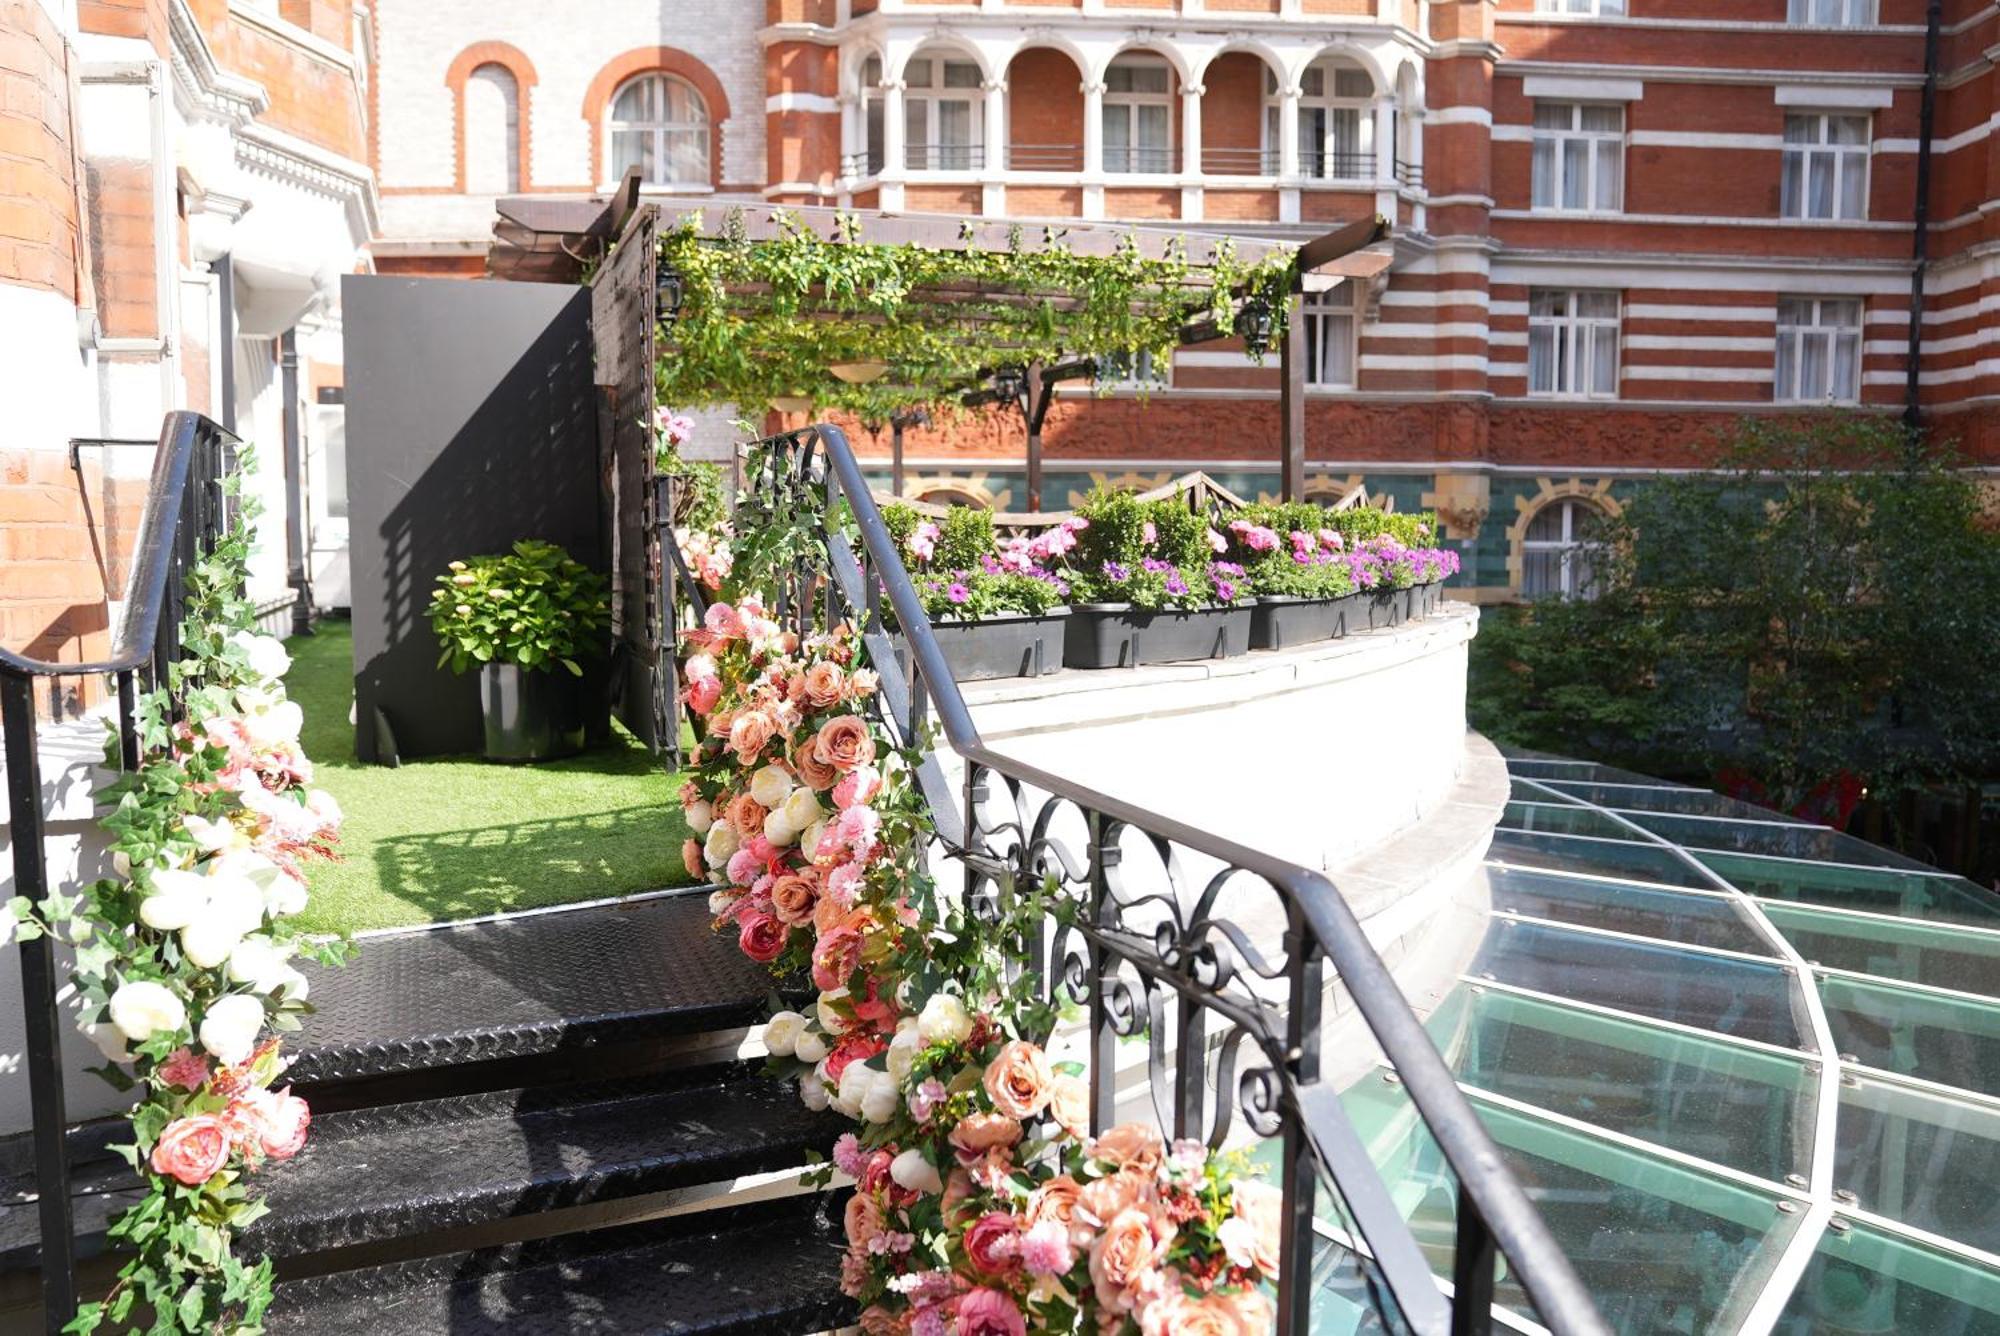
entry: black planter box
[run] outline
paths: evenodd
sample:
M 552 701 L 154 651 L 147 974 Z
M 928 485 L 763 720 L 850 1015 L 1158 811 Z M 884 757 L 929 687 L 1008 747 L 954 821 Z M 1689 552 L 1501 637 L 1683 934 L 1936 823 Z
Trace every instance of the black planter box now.
M 1366 595 L 1348 595 L 1337 599 L 1308 599 L 1292 596 L 1260 596 L 1252 612 L 1249 645 L 1252 650 L 1277 650 L 1343 637 L 1353 630 L 1365 629 L 1367 624 Z
M 1064 627 L 1070 616 L 1068 608 L 1059 608 L 1044 616 L 1009 614 L 977 621 L 933 622 L 931 630 L 957 682 L 1037 676 L 1059 671 L 1064 661 Z
M 484 727 L 484 755 L 490 760 L 513 763 L 541 761 L 573 755 L 584 749 L 586 732 L 585 681 L 559 668 L 553 671 L 530 671 L 512 663 L 489 662 L 482 667 L 480 687 Z
M 1231 657 L 1245 653 L 1254 608 L 1249 604 L 1193 610 L 1141 611 L 1126 603 L 1074 604 L 1065 634 L 1064 665 L 1073 668 L 1106 668 Z
M 1367 613 L 1368 625 L 1372 630 L 1400 625 L 1411 617 L 1411 589 L 1376 590 L 1365 596 L 1368 600 Z
M 1442 604 L 1442 581 L 1433 581 L 1413 587 L 1413 616 L 1426 617 L 1434 614 Z

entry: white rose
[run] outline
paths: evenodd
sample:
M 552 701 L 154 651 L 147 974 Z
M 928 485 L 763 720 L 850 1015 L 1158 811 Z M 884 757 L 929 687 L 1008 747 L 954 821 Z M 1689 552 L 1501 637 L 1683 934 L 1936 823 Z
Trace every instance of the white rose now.
M 843 1068 L 832 1103 L 834 1108 L 851 1118 L 861 1116 L 862 1102 L 874 1087 L 876 1078 L 885 1074 L 867 1067 L 861 1061 L 851 1061 Z
M 229 872 L 223 872 L 206 878 L 210 884 L 207 905 L 200 921 L 212 921 L 238 938 L 255 931 L 262 926 L 266 908 L 263 888 L 259 881 Z
M 266 912 L 274 918 L 288 916 L 301 912 L 306 906 L 308 898 L 308 889 L 305 882 L 296 876 L 281 869 L 279 875 L 271 880 L 264 890 Z
M 234 982 L 250 985 L 254 992 L 261 994 L 271 993 L 284 984 L 287 973 L 294 973 L 288 963 L 288 953 L 281 950 L 266 936 L 245 937 L 230 953 L 228 976 Z
M 824 1060 L 831 1050 L 824 1036 L 817 1031 L 805 1030 L 797 1036 L 792 1055 L 802 1061 L 816 1064 Z
M 176 1033 L 185 1027 L 187 1018 L 183 1002 L 173 991 L 158 982 L 141 980 L 123 983 L 109 998 L 109 1015 L 112 1024 L 123 1037 L 134 1043 L 142 1043 L 157 1033 Z
M 805 831 L 822 822 L 825 812 L 816 795 L 808 786 L 801 785 L 793 790 L 784 803 L 783 810 L 786 819 L 796 830 Z
M 714 824 L 715 818 L 713 804 L 704 799 L 695 801 L 684 810 L 685 819 L 692 833 L 698 837 L 705 836 Z
M 793 780 L 786 770 L 774 763 L 762 767 L 753 774 L 749 790 L 751 795 L 759 804 L 767 809 L 774 809 L 783 805 L 793 788 Z
M 817 1016 L 821 1029 L 831 1035 L 843 1034 L 852 1022 L 834 1009 L 834 1004 L 849 997 L 849 990 L 843 986 L 822 993 L 816 1006 Z
M 305 1002 L 309 995 L 309 982 L 306 976 L 295 967 L 288 965 L 281 971 L 273 992 L 281 992 L 286 1000 L 297 1002 Z
M 897 1185 L 907 1190 L 928 1194 L 941 1194 L 944 1185 L 937 1169 L 919 1150 L 913 1148 L 898 1154 L 890 1164 L 890 1176 Z
M 767 814 L 762 829 L 764 838 L 775 847 L 789 847 L 797 837 L 797 828 L 787 819 L 783 810 L 776 810 Z
M 128 854 L 121 850 L 113 852 L 112 859 L 112 865 L 118 876 L 130 879 L 132 871 L 132 864 Z
M 200 1026 L 199 1037 L 202 1047 L 224 1064 L 233 1066 L 246 1060 L 253 1051 L 265 1020 L 265 1005 L 256 997 L 243 994 L 231 994 L 211 1004 Z
M 919 1032 L 926 1044 L 941 1042 L 963 1042 L 970 1035 L 973 1023 L 972 1018 L 960 1000 L 953 994 L 938 992 L 927 999 L 918 1017 Z
M 793 1056 L 798 1042 L 805 1030 L 806 1020 L 802 1014 L 787 1010 L 774 1014 L 767 1023 L 764 1037 L 767 1050 L 771 1055 L 779 1057 Z
M 896 1079 L 887 1073 L 876 1073 L 862 1099 L 860 1107 L 863 1118 L 870 1123 L 881 1124 L 889 1122 L 901 1111 L 902 1105 L 899 1085 Z
M 252 746 L 259 750 L 271 750 L 298 742 L 303 725 L 303 714 L 300 706 L 290 701 L 280 701 L 264 709 L 245 714 L 242 719 L 242 726 Z
M 707 833 L 704 845 L 704 857 L 712 869 L 724 866 L 740 846 L 740 837 L 733 823 L 727 822 L 716 822 Z
M 209 886 L 208 878 L 191 872 L 163 870 L 150 874 L 152 891 L 141 903 L 139 913 L 143 924 L 159 931 L 175 931 L 184 928 L 202 916 L 207 907 Z
M 122 1063 L 131 1061 L 132 1055 L 122 1033 L 112 1024 L 105 1022 L 94 1022 L 80 1027 L 86 1036 L 108 1062 Z
M 211 853 L 235 849 L 248 849 L 249 842 L 246 836 L 226 819 L 211 820 L 192 814 L 182 817 L 182 826 L 202 852 Z
M 229 960 L 232 953 L 245 935 L 217 916 L 209 915 L 181 929 L 179 936 L 182 953 L 189 962 L 202 969 L 217 968 Z
M 809 857 L 816 857 L 820 843 L 828 824 L 826 820 L 820 819 L 804 828 L 801 834 L 799 847 Z
M 243 652 L 252 672 L 260 678 L 267 680 L 281 678 L 291 665 L 291 658 L 281 642 L 275 638 L 240 629 L 229 637 L 229 643 Z
M 1232 1264 L 1246 1268 L 1254 1266 L 1257 1253 L 1257 1241 L 1255 1228 L 1250 1221 L 1239 1216 L 1232 1216 L 1217 1228 L 1217 1240 L 1222 1246 Z
M 830 1105 L 831 1097 L 821 1073 L 816 1070 L 802 1077 L 800 1084 L 800 1092 L 802 1101 L 807 1108 L 816 1112 L 826 1110 Z
M 906 1083 L 916 1058 L 924 1046 L 924 1041 L 913 1024 L 908 1027 L 899 1027 L 886 1052 L 886 1064 L 889 1072 L 899 1084 Z

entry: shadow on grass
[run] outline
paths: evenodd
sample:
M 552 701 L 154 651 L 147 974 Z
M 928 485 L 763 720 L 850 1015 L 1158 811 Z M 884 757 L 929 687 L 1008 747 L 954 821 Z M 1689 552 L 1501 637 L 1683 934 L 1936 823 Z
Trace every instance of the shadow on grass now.
M 675 824 L 665 820 L 659 806 L 642 805 L 616 810 L 426 834 L 401 835 L 380 841 L 373 850 L 379 882 L 385 894 L 422 908 L 437 919 L 463 918 L 546 904 L 548 885 L 599 882 L 605 896 L 685 882 Z M 635 866 L 634 847 L 645 848 L 648 855 Z

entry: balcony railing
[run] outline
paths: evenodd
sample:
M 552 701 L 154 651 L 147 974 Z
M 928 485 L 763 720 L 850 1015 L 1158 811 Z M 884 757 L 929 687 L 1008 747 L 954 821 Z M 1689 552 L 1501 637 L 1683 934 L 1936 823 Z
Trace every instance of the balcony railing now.
M 1423 173 L 1421 164 L 1399 159 L 1395 163 L 1395 178 L 1403 186 L 1414 190 L 1423 188 Z
M 15 892 L 43 910 L 52 891 L 48 866 L 35 706 L 35 682 L 43 678 L 110 676 L 116 680 L 119 763 L 130 772 L 141 760 L 135 713 L 142 676 L 148 689 L 167 686 L 170 667 L 180 661 L 187 575 L 238 521 L 224 482 L 234 467 L 233 436 L 201 414 L 167 413 L 158 442 L 116 638 L 108 658 L 70 664 L 31 658 L 0 648 L 0 719 L 3 724 Z M 41 1280 L 48 1331 L 59 1331 L 76 1311 L 75 1247 L 60 1039 L 64 1024 L 58 1005 L 59 979 L 51 940 L 41 936 L 19 943 L 24 1008 L 25 1064 L 29 1081 L 39 1214 Z
M 1271 148 L 1205 146 L 1200 153 L 1200 169 L 1207 175 L 1276 178 L 1280 173 L 1279 152 Z M 1376 180 L 1376 154 L 1362 151 L 1300 152 L 1299 175 L 1305 179 L 1335 182 L 1372 182 Z M 1000 156 L 1008 171 L 1078 173 L 1085 169 L 1082 144 L 1008 144 Z M 978 171 L 987 166 L 985 145 L 947 144 L 912 144 L 904 146 L 905 171 Z M 1103 149 L 1105 172 L 1117 175 L 1178 175 L 1185 157 L 1179 148 L 1108 148 Z M 875 149 L 843 155 L 840 172 L 845 179 L 868 179 L 880 175 L 885 166 L 883 151 Z M 1396 158 L 1393 163 L 1394 179 L 1405 188 L 1420 189 L 1424 180 L 1420 164 Z
M 1081 172 L 1084 166 L 1084 152 L 1081 144 L 1008 144 L 1006 152 L 1006 164 L 1008 171 Z
M 963 902 L 976 922 L 1011 923 L 1022 896 L 1045 895 L 1063 907 L 1005 947 L 1017 962 L 1017 986 L 1085 1007 L 1092 1129 L 1116 1120 L 1119 1040 L 1143 1044 L 1154 1111 L 1167 1134 L 1222 1145 L 1239 1129 L 1279 1142 L 1284 1205 L 1277 1330 L 1301 1336 L 1312 1327 L 1314 1294 L 1328 1289 L 1367 1314 L 1360 1329 L 1444 1334 L 1491 1332 L 1497 1257 L 1549 1332 L 1598 1334 L 1609 1330 L 1340 893 L 1325 876 L 1019 762 L 985 744 L 971 718 L 859 465 L 840 430 L 822 424 L 764 442 L 753 457 L 750 494 L 774 513 L 813 517 L 818 552 L 802 556 L 776 604 L 797 630 L 844 621 L 859 627 L 879 680 L 884 720 L 906 745 L 927 750 L 916 777 L 947 859 L 963 871 Z M 1446 1292 L 1346 1111 L 1338 1089 L 1321 1075 L 1322 1005 L 1331 980 L 1343 985 L 1457 1181 L 1452 1287 Z M 1284 930 L 1272 942 L 1245 931 L 1231 910 L 1248 894 L 1275 901 Z M 965 775 L 955 788 L 931 746 L 933 716 Z

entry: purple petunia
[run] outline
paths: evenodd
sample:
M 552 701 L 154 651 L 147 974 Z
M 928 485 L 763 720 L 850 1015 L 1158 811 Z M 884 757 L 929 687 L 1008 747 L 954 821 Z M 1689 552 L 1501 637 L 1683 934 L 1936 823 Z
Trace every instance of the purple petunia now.
M 1130 579 L 1131 574 L 1130 569 L 1118 562 L 1106 560 L 1103 564 L 1103 574 L 1115 582 L 1122 582 Z
M 970 589 L 962 582 L 953 582 L 946 591 L 947 596 L 954 604 L 963 604 L 970 600 Z

